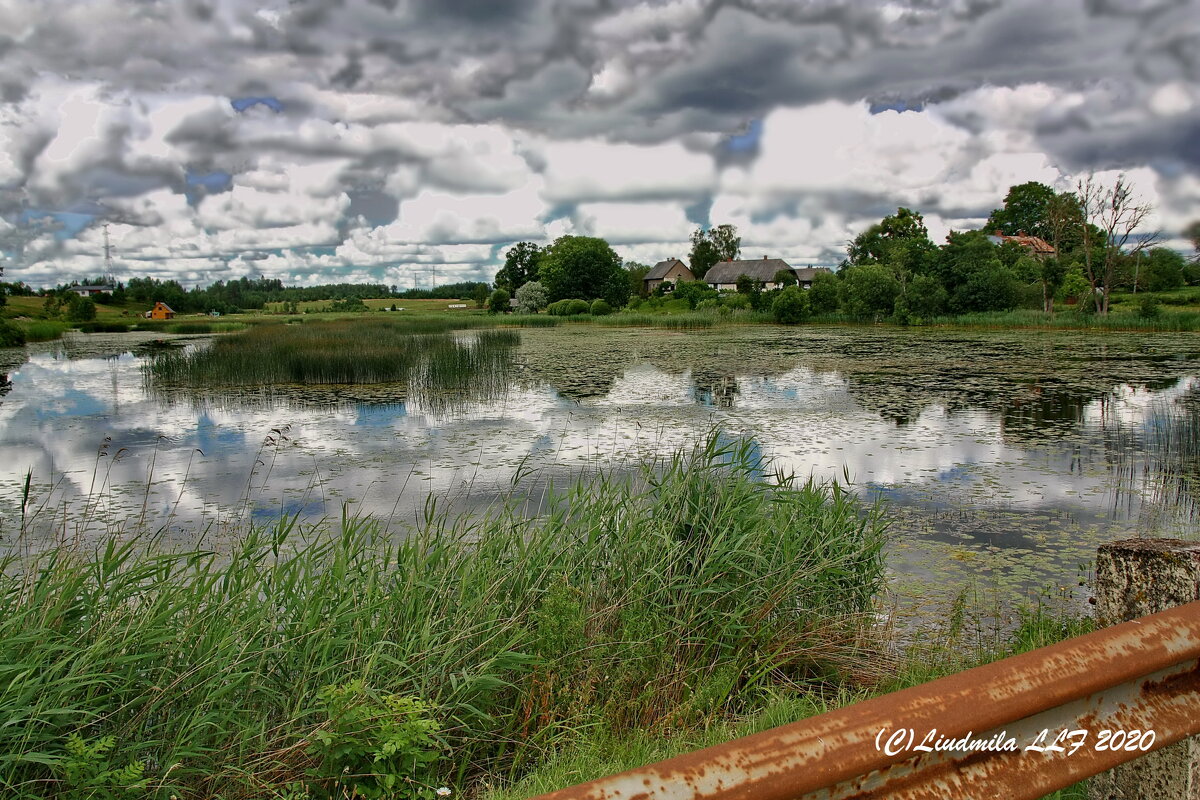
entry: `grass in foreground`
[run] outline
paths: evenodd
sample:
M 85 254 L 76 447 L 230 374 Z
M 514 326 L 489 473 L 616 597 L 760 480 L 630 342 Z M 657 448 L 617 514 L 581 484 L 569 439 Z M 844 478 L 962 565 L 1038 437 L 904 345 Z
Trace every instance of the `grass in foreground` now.
M 693 730 L 754 708 L 772 687 L 813 679 L 832 680 L 860 661 L 865 620 L 883 579 L 881 518 L 836 486 L 802 485 L 783 475 L 762 481 L 762 465 L 744 444 L 721 446 L 714 441 L 644 468 L 633 478 L 594 478 L 554 497 L 543 514 L 533 518 L 513 500 L 479 516 L 450 519 L 430 505 L 423 525 L 404 536 L 386 535 L 374 522 L 346 519 L 333 531 L 304 530 L 291 520 L 272 530 L 247 530 L 233 553 L 160 552 L 152 539 L 112 540 L 95 554 L 53 550 L 26 562 L 7 559 L 0 576 L 0 788 L 5 797 L 304 798 L 353 796 L 426 797 L 441 784 L 468 791 L 482 780 L 510 779 L 594 732 Z
M 910 647 L 875 686 L 867 688 L 847 683 L 786 689 L 775 687 L 761 697 L 755 707 L 736 718 L 719 719 L 709 725 L 664 732 L 633 731 L 619 736 L 603 728 L 555 753 L 542 766 L 515 782 L 491 789 L 485 796 L 489 800 L 520 800 L 677 756 L 807 718 L 892 691 L 896 691 L 1092 631 L 1093 621 L 1050 603 L 1023 610 L 1014 631 L 998 637 L 990 624 L 985 634 L 977 621 L 970 623 L 962 595 L 953 604 L 943 626 L 921 642 Z M 1086 800 L 1088 794 L 1085 782 L 1047 795 L 1044 800 Z

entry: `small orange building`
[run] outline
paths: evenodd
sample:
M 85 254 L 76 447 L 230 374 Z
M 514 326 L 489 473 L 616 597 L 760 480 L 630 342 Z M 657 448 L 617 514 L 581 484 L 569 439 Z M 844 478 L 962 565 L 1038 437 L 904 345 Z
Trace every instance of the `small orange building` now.
M 156 302 L 154 307 L 151 311 L 147 312 L 147 317 L 152 319 L 163 320 L 171 319 L 175 314 L 174 310 L 162 302 Z

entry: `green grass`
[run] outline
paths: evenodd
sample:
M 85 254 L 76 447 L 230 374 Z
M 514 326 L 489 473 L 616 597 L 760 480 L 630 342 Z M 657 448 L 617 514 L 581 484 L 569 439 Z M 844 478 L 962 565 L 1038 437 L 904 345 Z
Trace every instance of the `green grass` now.
M 760 698 L 751 711 L 736 718 L 722 718 L 707 726 L 686 728 L 666 733 L 634 731 L 618 736 L 605 728 L 560 750 L 534 771 L 488 793 L 485 800 L 518 800 L 628 770 L 807 718 L 890 692 L 910 687 L 1089 632 L 1095 628 L 1092 620 L 1050 602 L 1019 611 L 1016 627 L 1001 635 L 993 626 L 980 627 L 969 619 L 965 597 L 960 597 L 951 606 L 943 625 L 906 650 L 874 686 L 864 687 L 847 682 L 806 687 L 791 691 L 774 689 Z M 1086 782 L 1047 795 L 1045 800 L 1087 800 Z
M 1027 309 L 1004 312 L 985 312 L 938 317 L 930 322 L 935 325 L 992 329 L 1033 328 L 1163 332 L 1200 330 L 1200 313 L 1164 311 L 1158 317 L 1148 318 L 1129 312 L 1113 312 L 1107 315 L 1102 315 L 1059 310 L 1053 314 Z
M 617 736 L 718 724 L 754 706 L 773 687 L 811 680 L 833 681 L 864 659 L 863 633 L 883 578 L 881 518 L 835 485 L 822 486 L 764 473 L 747 442 L 721 445 L 714 440 L 643 467 L 630 477 L 599 476 L 554 494 L 536 517 L 516 497 L 480 515 L 451 518 L 429 505 L 424 522 L 414 530 L 386 532 L 374 521 L 345 519 L 330 530 L 306 529 L 288 519 L 273 529 L 241 529 L 226 555 L 202 549 L 165 553 L 153 538 L 112 536 L 96 553 L 57 549 L 21 560 L 9 557 L 0 568 L 0 794 L 15 798 L 55 796 L 80 787 L 78 772 L 68 772 L 70 737 L 110 745 L 104 763 L 118 768 L 140 763 L 150 791 L 129 796 L 270 798 L 317 766 L 312 743 L 329 726 L 320 698 L 323 687 L 361 681 L 375 697 L 413 696 L 432 705 L 443 746 L 434 772 L 458 796 L 485 780 L 514 776 L 602 730 Z
M 53 320 L 20 320 L 15 322 L 24 331 L 26 340 L 30 342 L 49 341 L 60 338 L 70 327 L 69 323 Z
M 502 362 L 520 335 L 510 331 L 483 331 L 474 342 L 462 342 L 446 334 L 456 323 L 440 318 L 417 318 L 410 321 L 342 321 L 256 326 L 235 336 L 221 337 L 208 348 L 163 353 L 147 364 L 145 373 L 156 385 L 170 387 L 185 386 L 197 389 L 280 384 L 364 384 L 403 381 L 413 381 L 436 388 L 465 386 L 472 374 L 482 373 Z

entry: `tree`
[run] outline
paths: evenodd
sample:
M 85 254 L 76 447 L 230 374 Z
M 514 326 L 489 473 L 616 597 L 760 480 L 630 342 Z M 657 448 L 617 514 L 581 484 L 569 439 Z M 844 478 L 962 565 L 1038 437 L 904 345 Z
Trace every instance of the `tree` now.
M 471 298 L 478 309 L 484 308 L 489 295 L 488 286 L 484 283 L 478 283 L 472 291 Z
M 488 312 L 492 314 L 509 312 L 511 309 L 509 293 L 503 289 L 498 289 L 493 291 L 488 300 Z
M 1189 224 L 1184 233 L 1191 241 L 1193 245 L 1195 253 L 1192 257 L 1192 262 L 1200 262 L 1200 219 Z
M 844 282 L 847 308 L 850 313 L 862 316 L 875 316 L 887 315 L 892 312 L 896 298 L 900 293 L 900 283 L 890 269 L 878 264 L 864 264 L 850 267 L 845 271 Z
M 1147 290 L 1154 292 L 1177 288 L 1184 285 L 1184 269 L 1187 264 L 1186 259 L 1174 250 L 1159 247 L 1151 249 L 1145 255 L 1144 278 Z
M 932 276 L 926 275 L 918 275 L 911 280 L 905 291 L 905 305 L 909 314 L 922 320 L 928 320 L 945 312 L 948 300 L 947 292 L 938 280 Z
M 956 313 L 1005 310 L 1015 307 L 1019 298 L 1019 283 L 1012 269 L 1006 267 L 1000 257 L 1000 249 L 989 240 L 983 231 L 951 232 L 939 255 L 938 268 L 942 283 L 948 291 L 950 309 Z
M 631 296 L 647 297 L 650 293 L 647 291 L 644 278 L 651 268 L 650 266 L 636 262 L 625 262 L 625 269 L 629 276 Z
M 503 289 L 512 295 L 524 284 L 538 279 L 540 258 L 545 251 L 537 245 L 531 242 L 519 242 L 507 251 L 505 255 L 505 265 L 496 273 L 495 283 L 496 289 Z
M 741 240 L 734 225 L 723 224 L 707 230 L 696 228 L 691 237 L 692 249 L 689 255 L 690 268 L 697 279 L 701 279 L 712 266 L 721 261 L 737 259 L 740 253 Z
M 840 283 L 836 276 L 827 272 L 819 272 L 814 275 L 811 287 L 808 291 L 812 311 L 817 314 L 837 312 L 840 302 Z
M 782 269 L 776 272 L 772 279 L 774 283 L 781 287 L 798 286 L 798 280 L 794 272 L 790 270 Z
M 1124 174 L 1119 175 L 1112 187 L 1106 187 L 1097 181 L 1093 173 L 1085 179 L 1080 179 L 1077 186 L 1077 197 L 1086 223 L 1083 227 L 1084 270 L 1094 294 L 1099 300 L 1097 312 L 1105 316 L 1109 309 L 1110 293 L 1117 265 L 1123 254 L 1134 256 L 1157 243 L 1158 233 L 1140 236 L 1133 242 L 1133 232 L 1143 224 L 1153 208 L 1151 204 L 1136 202 L 1132 188 Z
M 847 247 L 850 265 L 858 265 L 871 263 L 900 267 L 918 272 L 921 265 L 916 263 L 936 249 L 928 237 L 928 233 L 921 214 L 900 206 L 896 214 L 887 216 L 854 239 Z
M 1050 187 L 1038 182 L 1029 182 L 1011 187 L 1004 200 L 1003 208 L 993 210 L 984 229 L 989 235 L 998 230 L 1003 234 L 1010 236 L 1020 233 L 1036 236 L 1048 241 L 1051 239 L 1049 220 L 1049 206 L 1057 196 L 1054 190 Z
M 86 297 L 76 294 L 72 294 L 67 301 L 67 320 L 73 322 L 87 322 L 95 319 L 96 315 L 96 307 L 94 302 L 90 297 Z
M 789 286 L 778 293 L 771 306 L 772 315 L 777 323 L 784 324 L 796 324 L 804 321 L 811 315 L 811 307 L 808 293 L 797 286 Z
M 517 303 L 517 311 L 524 314 L 531 313 L 536 313 L 545 308 L 549 302 L 548 294 L 543 284 L 537 281 L 531 281 L 521 286 L 515 293 L 515 299 Z
M 604 239 L 569 235 L 560 237 L 543 252 L 539 262 L 540 282 L 545 286 L 551 301 L 572 298 L 591 300 L 602 297 L 615 308 L 624 307 L 631 293 L 628 274 L 621 265 L 621 260 Z

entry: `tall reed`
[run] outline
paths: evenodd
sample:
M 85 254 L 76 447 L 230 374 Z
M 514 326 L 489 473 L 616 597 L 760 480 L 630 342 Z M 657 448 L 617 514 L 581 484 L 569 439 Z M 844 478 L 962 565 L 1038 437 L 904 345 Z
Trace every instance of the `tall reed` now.
M 228 555 L 205 550 L 163 551 L 153 537 L 110 540 L 94 553 L 57 550 L 3 563 L 0 576 L 0 789 L 7 798 L 62 796 L 79 789 L 78 743 L 106 743 L 105 764 L 141 768 L 139 796 L 191 798 L 280 798 L 288 782 L 310 780 L 318 732 L 329 731 L 322 687 L 360 682 L 379 696 L 411 695 L 431 704 L 446 748 L 435 766 L 440 781 L 464 790 L 483 772 L 513 774 L 597 725 L 618 731 L 685 724 L 736 712 L 768 684 L 825 677 L 852 662 L 882 576 L 882 519 L 836 485 L 814 485 L 776 473 L 768 480 L 746 441 L 722 445 L 714 438 L 626 477 L 599 476 L 552 495 L 543 514 L 531 515 L 516 495 L 480 515 L 451 518 L 430 502 L 423 523 L 399 536 L 368 520 L 345 518 L 329 528 L 307 527 L 287 518 L 271 529 L 248 528 Z

